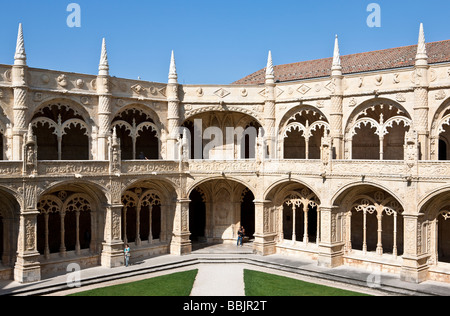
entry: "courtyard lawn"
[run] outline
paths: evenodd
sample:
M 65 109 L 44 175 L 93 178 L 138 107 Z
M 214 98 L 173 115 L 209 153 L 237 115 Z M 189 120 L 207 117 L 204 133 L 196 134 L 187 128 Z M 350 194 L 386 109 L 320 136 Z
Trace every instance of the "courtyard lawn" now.
M 192 270 L 190 271 L 182 272 L 164 276 L 157 277 L 150 279 L 135 282 L 127 284 L 124 284 L 82 292 L 71 295 L 69 296 L 189 296 L 192 290 L 193 286 L 198 270 Z
M 280 276 L 254 271 L 248 270 L 244 270 L 245 292 L 246 296 L 264 296 L 268 297 L 279 296 L 367 296 L 369 295 L 344 290 L 305 282 L 298 280 Z

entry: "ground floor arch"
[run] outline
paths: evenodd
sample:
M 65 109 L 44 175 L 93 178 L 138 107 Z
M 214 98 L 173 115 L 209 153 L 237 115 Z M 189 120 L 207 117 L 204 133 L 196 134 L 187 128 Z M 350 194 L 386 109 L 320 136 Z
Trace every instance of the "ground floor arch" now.
M 51 261 L 61 257 L 76 256 L 80 257 L 100 254 L 102 249 L 104 218 L 104 211 L 102 207 L 106 200 L 103 193 L 96 187 L 92 185 L 81 183 L 67 183 L 58 185 L 50 189 L 39 197 L 37 205 L 37 251 L 41 254 L 43 262 Z
M 266 196 L 266 208 L 272 211 L 272 225 L 271 230 L 277 235 L 276 239 L 279 244 L 287 243 L 294 245 L 301 243 L 305 246 L 312 244 L 318 244 L 320 240 L 320 199 L 309 187 L 304 184 L 293 181 L 287 181 L 274 186 Z
M 189 206 L 189 230 L 191 234 L 191 241 L 196 242 L 207 242 L 212 243 L 223 242 L 227 243 L 236 242 L 238 229 L 243 225 L 246 232 L 246 237 L 252 240 L 255 229 L 255 207 L 254 203 L 255 197 L 252 191 L 242 184 L 232 180 L 220 179 L 203 182 L 195 187 L 191 192 L 189 197 L 190 201 Z
M 345 252 L 348 254 L 358 251 L 365 255 L 371 253 L 379 255 L 389 254 L 396 258 L 404 253 L 404 231 L 403 208 L 400 202 L 387 191 L 377 186 L 361 184 L 356 186 L 351 187 L 342 192 L 334 203 L 342 219 L 341 224 L 342 235 L 341 237 L 345 247 Z
M 420 220 L 421 226 L 422 228 L 420 232 L 423 238 L 425 238 L 428 242 L 424 244 L 422 251 L 430 256 L 428 262 L 431 266 L 444 265 L 448 268 L 450 268 L 450 190 L 444 190 L 429 199 L 429 201 L 425 203 L 421 210 L 424 215 Z
M 152 247 L 155 245 L 167 244 L 170 240 L 171 232 L 173 224 L 173 212 L 177 195 L 172 186 L 164 181 L 153 179 L 147 179 L 138 181 L 132 184 L 122 192 L 121 203 L 122 201 L 121 220 L 121 237 L 123 242 L 133 247 L 142 248 Z
M 0 262 L 1 266 L 8 268 L 13 267 L 16 259 L 17 245 L 17 236 L 19 228 L 19 222 L 20 206 L 16 199 L 9 193 L 0 189 Z

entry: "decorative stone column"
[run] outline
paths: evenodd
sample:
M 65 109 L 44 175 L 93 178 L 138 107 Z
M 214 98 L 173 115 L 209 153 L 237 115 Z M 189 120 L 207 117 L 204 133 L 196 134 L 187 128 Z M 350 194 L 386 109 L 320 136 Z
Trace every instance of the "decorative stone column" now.
M 14 93 L 13 114 L 14 119 L 13 136 L 13 145 L 12 160 L 18 161 L 23 159 L 22 154 L 22 149 L 24 141 L 23 139 L 24 135 L 27 131 L 26 117 L 28 108 L 27 104 L 28 96 L 27 73 L 28 69 L 26 61 L 26 57 L 23 33 L 22 24 L 20 24 L 19 27 L 14 64 L 12 68 L 12 85 Z
M 110 129 L 112 106 L 112 99 L 109 86 L 109 66 L 106 47 L 106 42 L 103 38 L 101 57 L 99 68 L 99 72 L 96 83 L 97 89 L 97 94 L 99 95 L 98 114 L 98 132 L 97 139 L 98 143 L 97 150 L 97 160 L 108 160 L 108 138 L 110 134 Z
M 427 262 L 430 255 L 425 253 L 425 245 L 422 245 L 422 240 L 426 242 L 426 236 L 423 236 L 421 226 L 423 219 L 423 214 L 412 215 L 408 214 L 403 214 L 404 226 L 404 246 L 403 263 L 401 273 L 401 280 L 414 283 L 419 283 L 424 281 L 427 279 L 428 269 L 429 268 Z
M 419 145 L 420 147 L 419 160 L 429 160 L 429 145 L 428 147 L 429 139 L 428 118 L 429 112 L 428 95 L 429 81 L 428 77 L 429 73 L 428 57 L 427 55 L 425 38 L 423 24 L 421 24 L 419 38 L 414 74 L 413 78 L 414 80 L 414 94 L 415 98 L 414 109 L 414 128 L 418 131 Z
M 320 230 L 320 240 L 319 247 L 318 262 L 319 266 L 322 266 L 332 268 L 339 266 L 343 264 L 344 246 L 344 242 L 338 238 L 338 229 L 337 224 L 338 220 L 337 207 L 330 207 L 320 206 L 320 217 L 321 221 Z
M 17 258 L 14 269 L 14 281 L 21 283 L 27 283 L 39 281 L 41 280 L 41 268 L 38 260 L 40 255 L 37 249 L 37 216 L 40 212 L 37 210 L 36 191 L 37 189 L 35 184 L 25 182 L 23 187 L 24 195 L 24 199 L 21 208 L 19 227 L 18 241 Z
M 179 152 L 178 147 L 178 141 L 180 129 L 180 113 L 179 109 L 180 103 L 178 95 L 178 90 L 179 88 L 177 78 L 178 78 L 177 73 L 175 61 L 174 52 L 172 52 L 169 75 L 169 79 L 166 92 L 168 104 L 167 127 L 168 125 L 167 150 L 167 160 L 177 160 Z
M 170 253 L 173 255 L 184 255 L 192 253 L 192 245 L 190 240 L 189 223 L 189 203 L 192 202 L 188 199 L 179 199 L 176 203 L 176 208 L 175 208 L 173 228 L 172 239 L 170 247 Z
M 114 129 L 109 148 L 110 172 L 111 180 L 109 184 L 110 198 L 110 205 L 106 206 L 104 237 L 103 249 L 101 259 L 101 266 L 111 268 L 122 266 L 124 265 L 124 257 L 123 253 L 124 247 L 124 243 L 122 239 L 122 194 L 122 184 L 120 180 L 121 166 L 121 160 L 120 141 L 117 137 L 115 128 Z
M 342 70 L 339 47 L 338 41 L 338 37 L 336 35 L 332 69 L 331 78 L 331 102 L 330 123 L 332 143 L 334 147 L 334 152 L 332 158 L 337 159 L 344 159 L 343 144 L 343 130 L 342 126 L 343 122 L 343 94 L 342 83 L 343 79 Z
M 116 202 L 110 205 L 106 205 L 105 227 L 105 231 L 102 255 L 101 256 L 101 264 L 103 267 L 112 268 L 119 267 L 124 265 L 124 244 L 121 238 L 121 216 L 123 205 Z M 120 183 L 113 183 L 114 186 L 120 185 Z
M 255 239 L 253 246 L 254 248 L 254 252 L 258 254 L 263 256 L 275 254 L 276 250 L 276 241 L 277 233 L 271 231 L 270 218 L 271 217 L 269 205 L 270 205 L 271 201 L 254 201 L 255 207 L 255 231 L 254 235 Z

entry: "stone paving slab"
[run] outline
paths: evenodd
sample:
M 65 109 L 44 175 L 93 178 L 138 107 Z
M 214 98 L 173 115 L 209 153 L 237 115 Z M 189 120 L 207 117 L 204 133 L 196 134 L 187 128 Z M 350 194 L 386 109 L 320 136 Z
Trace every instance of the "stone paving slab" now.
M 201 264 L 196 267 L 200 270 L 199 271 L 195 281 L 191 296 L 201 296 L 199 297 L 208 296 L 213 297 L 236 296 L 245 296 L 244 273 L 244 267 L 240 264 Z

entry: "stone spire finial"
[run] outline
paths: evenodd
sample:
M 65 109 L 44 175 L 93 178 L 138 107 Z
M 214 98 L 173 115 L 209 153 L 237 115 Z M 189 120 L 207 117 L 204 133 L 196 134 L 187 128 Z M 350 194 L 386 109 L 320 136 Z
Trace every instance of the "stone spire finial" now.
M 26 56 L 24 40 L 22 23 L 19 24 L 17 42 L 15 54 L 15 58 L 14 65 L 22 66 L 26 66 Z
M 117 147 L 119 144 L 117 135 L 116 126 L 113 128 L 112 141 L 112 147 Z
M 419 36 L 417 53 L 416 57 L 416 61 L 424 61 L 426 62 L 428 58 L 427 54 L 426 45 L 425 35 L 424 30 L 423 23 L 420 24 L 420 29 Z
M 178 78 L 176 66 L 174 51 L 172 50 L 170 66 L 169 75 L 169 83 L 176 84 L 179 82 L 177 80 Z
M 104 76 L 109 76 L 109 65 L 107 53 L 106 43 L 106 39 L 104 38 L 103 38 L 101 54 L 100 62 L 99 67 L 99 75 Z
M 269 51 L 268 58 L 267 66 L 266 71 L 266 81 L 270 81 L 273 82 L 274 78 L 274 69 L 272 55 L 271 51 Z
M 34 143 L 34 138 L 33 127 L 31 123 L 28 126 L 27 139 L 27 143 Z
M 338 37 L 338 35 L 336 35 L 335 40 L 334 52 L 333 57 L 332 71 L 332 75 L 342 75 L 342 70 L 340 53 Z

